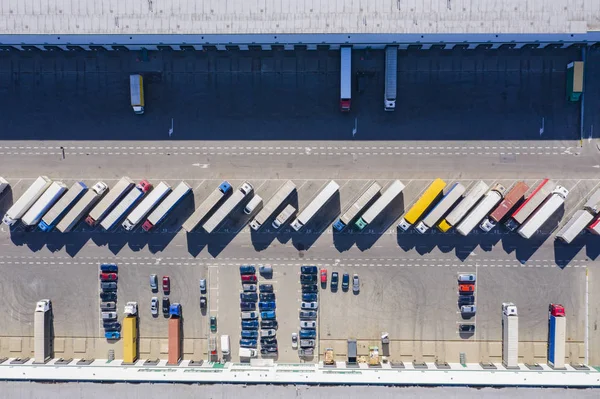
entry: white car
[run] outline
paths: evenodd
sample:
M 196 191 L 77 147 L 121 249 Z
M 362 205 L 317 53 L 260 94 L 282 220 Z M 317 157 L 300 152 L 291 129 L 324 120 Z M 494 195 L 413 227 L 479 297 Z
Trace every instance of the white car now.
M 462 282 L 473 283 L 476 281 L 476 277 L 475 274 L 459 274 L 458 278 L 458 282 Z
M 157 291 L 158 289 L 158 282 L 157 275 L 155 274 L 151 274 L 150 277 L 150 287 L 152 291 Z
M 354 293 L 358 293 L 360 289 L 360 285 L 359 278 L 358 274 L 354 274 L 353 277 L 353 291 Z
M 292 347 L 293 349 L 297 349 L 298 345 L 298 334 L 295 332 L 291 334 L 292 343 Z
M 276 335 L 276 331 L 273 329 L 262 329 L 260 332 L 260 336 L 263 337 L 273 337 Z
M 301 308 L 307 310 L 314 310 L 318 309 L 318 302 L 302 302 L 301 304 Z
M 206 279 L 200 279 L 199 283 L 200 291 L 203 294 L 207 293 L 206 292 Z
M 462 314 L 466 314 L 475 315 L 476 311 L 476 306 L 474 305 L 464 305 L 462 306 L 461 307 L 461 312 Z
M 242 284 L 243 292 L 256 292 L 257 288 L 258 287 L 254 284 Z
M 152 297 L 151 302 L 151 313 L 153 316 L 157 316 L 158 314 L 158 298 L 156 297 Z
M 301 321 L 300 323 L 300 327 L 303 329 L 316 329 L 316 321 Z

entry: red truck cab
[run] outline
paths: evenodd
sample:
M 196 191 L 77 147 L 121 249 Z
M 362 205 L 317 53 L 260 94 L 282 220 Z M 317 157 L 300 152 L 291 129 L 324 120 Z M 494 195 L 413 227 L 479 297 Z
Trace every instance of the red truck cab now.
M 563 306 L 559 304 L 550 304 L 549 307 L 549 312 L 552 316 L 559 317 L 564 317 L 565 315 L 565 310 Z

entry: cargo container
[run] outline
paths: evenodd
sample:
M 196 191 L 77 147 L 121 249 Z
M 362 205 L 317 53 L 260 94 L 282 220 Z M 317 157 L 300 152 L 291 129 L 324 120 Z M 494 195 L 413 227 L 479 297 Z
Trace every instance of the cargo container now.
M 164 220 L 171 211 L 192 189 L 187 183 L 181 182 L 165 199 L 155 210 L 151 212 L 146 221 L 141 227 L 146 231 L 150 231 L 163 220 Z
M 112 229 L 135 204 L 142 199 L 145 194 L 153 187 L 147 180 L 142 180 L 114 207 L 102 221 L 100 224 L 104 230 L 108 231 Z
M 0 196 L 9 185 L 9 183 L 2 177 L 0 177 Z
M 216 208 L 232 191 L 232 186 L 226 181 L 224 181 L 214 190 L 208 196 L 184 223 L 182 227 L 186 232 L 190 233 L 208 217 L 209 217 Z
M 521 181 L 514 185 L 494 211 L 483 221 L 480 227 L 483 231 L 488 232 L 499 223 L 502 221 L 502 220 L 523 197 L 529 188 L 527 184 Z
M 556 183 L 548 179 L 543 179 L 533 190 L 523 203 L 515 210 L 505 224 L 505 227 L 511 231 L 513 231 L 527 220 L 552 191 L 556 188 Z
M 364 213 L 355 223 L 355 227 L 360 231 L 373 222 L 390 204 L 402 191 L 406 186 L 398 180 L 396 180 L 390 184 L 383 193 Z
M 22 223 L 26 226 L 33 226 L 37 225 L 48 210 L 57 202 L 67 189 L 67 187 L 63 182 L 54 181 L 27 212 L 26 212 L 21 219 Z
M 559 239 L 568 244 L 572 242 L 592 221 L 594 217 L 589 211 L 585 209 L 577 210 L 566 225 L 556 234 L 556 239 Z
M 480 223 L 483 218 L 487 216 L 492 209 L 501 201 L 506 190 L 505 187 L 500 184 L 496 184 L 481 200 L 457 226 L 456 230 L 460 234 L 464 236 L 468 235 L 472 230 L 476 226 Z
M 406 232 L 413 224 L 417 222 L 439 197 L 441 195 L 446 184 L 443 180 L 438 178 L 433 181 L 413 205 L 404 215 L 400 220 L 398 227 Z
M 43 232 L 51 232 L 61 219 L 71 208 L 87 191 L 87 186 L 82 182 L 75 182 L 69 189 L 43 217 L 38 226 Z
M 39 176 L 25 192 L 7 211 L 3 218 L 3 223 L 9 226 L 11 226 L 21 218 L 43 194 L 53 181 L 46 176 Z
M 51 302 L 48 298 L 37 302 L 34 317 L 34 364 L 44 364 L 49 360 L 53 353 L 53 338 L 52 317 L 51 310 L 52 312 Z
M 234 191 L 230 197 L 224 202 L 204 224 L 203 227 L 206 232 L 211 233 L 215 231 L 234 210 L 236 210 L 244 199 L 253 192 L 253 187 L 249 182 L 245 181 L 238 189 Z
M 331 180 L 319 193 L 298 216 L 291 224 L 291 226 L 295 231 L 299 231 L 304 226 L 317 214 L 317 212 L 323 208 L 339 190 L 339 185 L 335 181 Z
M 145 108 L 144 90 L 143 83 L 143 79 L 142 75 L 136 74 L 134 75 L 130 75 L 130 91 L 131 105 L 135 114 L 144 114 Z
M 555 190 L 546 199 L 541 206 L 540 205 L 518 230 L 519 235 L 528 239 L 532 237 L 550 218 L 564 203 L 569 192 L 570 191 L 561 186 L 556 186 Z
M 347 353 L 348 359 L 347 363 L 350 364 L 356 364 L 357 362 L 357 343 L 356 339 L 348 339 L 347 342 Z
M 565 356 L 566 326 L 566 316 L 557 316 L 549 315 L 547 358 L 550 366 L 556 369 L 560 369 L 565 367 Z
M 516 306 L 512 303 L 502 303 L 502 361 L 505 368 L 518 368 L 518 351 L 519 341 L 518 337 L 519 323 L 518 315 Z
M 352 49 L 351 47 L 343 46 L 340 50 L 341 65 L 340 70 L 340 110 L 343 112 L 349 112 L 351 107 L 351 94 L 352 84 L 351 65 Z
M 287 180 L 278 190 L 275 194 L 266 204 L 250 224 L 251 228 L 256 231 L 274 214 L 276 210 L 280 208 L 286 200 L 296 189 L 296 185 L 290 180 Z
M 357 217 L 373 203 L 380 195 L 381 186 L 377 182 L 373 182 L 369 187 L 346 211 L 333 225 L 333 229 L 339 232 L 343 231 Z
M 455 203 L 460 200 L 466 189 L 461 183 L 456 182 L 452 186 L 442 198 L 431 210 L 416 227 L 417 231 L 422 234 L 426 232 L 430 228 L 431 228 L 446 215 Z
M 128 315 L 122 319 L 122 329 L 123 351 L 123 364 L 132 364 L 136 362 L 138 358 L 137 342 L 138 336 L 137 319 L 137 315 Z
M 182 355 L 181 345 L 182 345 L 181 323 L 181 319 L 175 316 L 171 316 L 168 321 L 168 359 L 167 364 L 172 365 L 177 365 L 180 363 Z
M 284 209 L 275 219 L 272 223 L 272 227 L 276 229 L 280 228 L 283 224 L 287 222 L 296 212 L 297 210 L 293 205 L 289 204 L 284 208 Z
M 98 182 L 89 190 L 82 197 L 67 213 L 62 220 L 58 223 L 56 229 L 63 233 L 70 232 L 78 223 L 85 214 L 99 201 L 103 194 L 107 191 L 108 187 L 104 182 Z
M 134 229 L 155 207 L 171 190 L 171 186 L 164 182 L 160 182 L 136 208 L 130 213 L 122 224 L 123 228 L 129 231 Z
M 397 79 L 398 69 L 397 64 L 398 50 L 398 46 L 387 46 L 385 54 L 385 79 L 384 102 L 384 111 L 394 111 L 396 103 L 397 91 Z
M 441 232 L 447 232 L 452 227 L 458 224 L 483 196 L 488 191 L 489 187 L 485 182 L 479 181 L 470 188 L 463 198 L 451 212 L 437 226 Z
M 111 210 L 127 193 L 134 185 L 133 181 L 127 177 L 122 177 L 117 183 L 102 199 L 90 212 L 85 222 L 90 226 L 94 226 L 102 220 Z

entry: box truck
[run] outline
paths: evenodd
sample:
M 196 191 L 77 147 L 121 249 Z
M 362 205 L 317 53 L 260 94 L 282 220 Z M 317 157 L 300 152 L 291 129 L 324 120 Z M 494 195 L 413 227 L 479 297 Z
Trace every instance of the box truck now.
M 230 197 L 225 201 L 203 225 L 204 230 L 210 234 L 216 230 L 224 221 L 241 203 L 248 195 L 253 192 L 253 187 L 249 182 L 245 181 L 238 189 L 234 191 Z
M 61 233 L 66 233 L 72 230 L 86 213 L 98 202 L 104 193 L 109 189 L 105 182 L 98 182 L 89 190 L 82 197 L 67 213 L 63 219 L 58 223 L 57 228 Z
M 448 191 L 423 219 L 416 227 L 417 231 L 422 234 L 432 227 L 447 214 L 454 204 L 458 202 L 466 190 L 466 188 L 461 183 L 455 182 Z
M 139 73 L 134 75 L 130 75 L 130 95 L 131 105 L 133 109 L 134 113 L 139 115 L 144 114 L 144 110 L 145 106 L 144 96 L 143 77 Z
M 498 224 L 512 209 L 523 197 L 529 188 L 527 184 L 521 181 L 514 185 L 494 211 L 483 221 L 480 227 L 483 231 L 488 232 Z
M 564 203 L 569 192 L 570 191 L 562 186 L 556 186 L 555 190 L 546 199 L 543 203 L 521 226 L 518 231 L 519 235 L 528 239 L 532 237 L 534 233 L 538 231 L 548 220 Z
M 48 210 L 57 202 L 67 189 L 67 186 L 63 183 L 58 181 L 54 181 L 27 212 L 23 216 L 21 220 L 25 226 L 32 226 L 37 225 Z
M 9 226 L 11 226 L 18 221 L 41 196 L 52 183 L 52 180 L 45 176 L 39 176 L 25 192 L 7 211 L 3 218 L 3 223 Z
M 142 226 L 143 230 L 150 231 L 164 219 L 170 212 L 192 189 L 187 183 L 181 182 L 165 199 L 154 211 L 152 211 Z
M 272 216 L 275 211 L 281 207 L 286 200 L 296 189 L 296 185 L 290 180 L 288 180 L 281 186 L 275 194 L 266 204 L 250 224 L 251 228 L 256 231 Z
M 359 230 L 362 230 L 374 221 L 390 204 L 402 191 L 406 186 L 398 180 L 393 181 L 383 193 L 364 213 L 355 223 L 355 227 Z
M 397 91 L 397 79 L 398 69 L 397 64 L 398 50 L 398 46 L 387 46 L 385 54 L 385 79 L 384 102 L 384 111 L 394 111 L 396 103 Z
M 133 230 L 155 207 L 171 190 L 171 186 L 164 182 L 160 182 L 136 208 L 130 213 L 122 224 L 123 228 L 128 231 Z
M 479 181 L 473 185 L 458 204 L 437 226 L 441 232 L 446 232 L 453 226 L 457 225 L 469 211 L 483 196 L 487 191 L 489 187 L 484 181 Z
M 329 202 L 334 195 L 339 191 L 339 185 L 332 179 L 319 193 L 298 216 L 291 224 L 292 228 L 296 231 L 298 231 L 309 222 L 322 207 Z
M 437 178 L 427 188 L 420 197 L 399 221 L 398 228 L 407 231 L 431 206 L 442 193 L 446 185 L 446 183 L 441 179 Z
M 505 187 L 500 184 L 496 184 L 481 200 L 463 220 L 458 225 L 456 229 L 458 233 L 464 236 L 469 234 L 475 226 L 480 223 L 483 218 L 501 201 L 506 190 Z
M 126 195 L 100 223 L 103 229 L 107 231 L 111 230 L 134 205 L 153 187 L 147 180 L 142 180 Z
M 351 91 L 352 85 L 351 64 L 352 48 L 347 46 L 343 46 L 340 50 L 341 65 L 340 70 L 340 110 L 343 112 L 349 112 L 351 107 Z
M 87 186 L 82 182 L 75 182 L 69 189 L 43 217 L 38 226 L 43 232 L 51 232 L 61 219 L 71 208 L 87 191 Z
M 216 188 L 208 196 L 184 223 L 182 227 L 186 232 L 190 233 L 209 216 L 210 216 L 217 207 L 232 191 L 232 186 L 226 181 L 224 181 Z
M 511 231 L 513 231 L 527 219 L 556 187 L 556 183 L 548 179 L 543 179 L 534 189 L 530 195 L 526 199 L 512 214 L 505 224 L 505 227 Z
M 342 231 L 361 214 L 364 210 L 368 208 L 375 199 L 379 197 L 380 193 L 381 187 L 377 182 L 373 182 L 369 187 L 347 210 L 333 225 L 333 230 L 340 232 Z
M 122 177 L 115 185 L 90 212 L 85 222 L 90 226 L 94 226 L 102 220 L 110 211 L 117 202 L 121 200 L 130 189 L 134 186 L 134 182 L 129 177 Z

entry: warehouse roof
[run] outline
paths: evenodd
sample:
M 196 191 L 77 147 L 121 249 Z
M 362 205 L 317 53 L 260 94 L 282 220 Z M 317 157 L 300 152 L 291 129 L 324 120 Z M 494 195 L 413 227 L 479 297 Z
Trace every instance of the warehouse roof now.
M 373 33 L 441 34 L 454 33 L 583 33 L 600 29 L 600 1 L 595 0 L 335 0 L 91 0 L 6 0 L 0 2 L 0 34 L 232 34 Z

